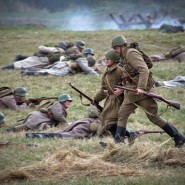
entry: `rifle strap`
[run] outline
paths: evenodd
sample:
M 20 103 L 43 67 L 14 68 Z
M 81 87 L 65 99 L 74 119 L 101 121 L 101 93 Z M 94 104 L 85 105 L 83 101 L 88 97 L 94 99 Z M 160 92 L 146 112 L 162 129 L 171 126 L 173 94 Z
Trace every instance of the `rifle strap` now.
M 90 106 L 90 104 L 86 104 L 82 102 L 82 95 L 80 93 L 79 97 L 80 95 L 81 104 L 85 106 Z
M 105 78 L 108 86 L 109 88 L 112 93 L 113 95 L 114 93 L 114 91 L 110 84 L 110 82 L 108 78 L 108 75 L 106 74 Z

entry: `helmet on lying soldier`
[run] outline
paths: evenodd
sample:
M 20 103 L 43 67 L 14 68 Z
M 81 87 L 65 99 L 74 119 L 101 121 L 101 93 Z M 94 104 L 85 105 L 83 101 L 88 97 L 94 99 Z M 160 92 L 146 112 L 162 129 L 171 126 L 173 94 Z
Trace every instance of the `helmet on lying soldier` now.
M 81 40 L 77 41 L 76 42 L 76 46 L 82 49 L 86 48 L 85 47 L 85 42 Z
M 83 54 L 89 54 L 94 55 L 94 53 L 93 49 L 89 48 L 86 48 L 83 52 Z
M 112 49 L 108 50 L 105 54 L 105 58 L 108 59 L 112 60 L 113 62 L 118 63 L 120 62 L 120 58 L 116 52 L 115 53 L 114 49 Z
M 96 61 L 96 59 L 92 56 L 91 56 L 87 58 L 88 62 L 88 66 L 91 67 L 95 65 Z
M 67 49 L 67 45 L 66 42 L 63 41 L 58 43 L 54 46 L 57 47 L 61 48 L 65 50 Z
M 28 96 L 26 88 L 22 87 L 17 87 L 16 89 L 15 87 L 14 94 L 16 96 L 18 96 L 25 97 L 27 94 Z
M 127 42 L 126 38 L 120 35 L 119 36 L 115 36 L 112 40 L 112 47 L 119 46 L 123 46 L 121 45 L 127 44 Z
M 0 124 L 3 124 L 4 122 L 4 114 L 0 112 Z
M 70 95 L 66 94 L 62 94 L 58 97 L 58 101 L 62 103 L 63 102 L 68 101 L 72 101 L 72 99 Z

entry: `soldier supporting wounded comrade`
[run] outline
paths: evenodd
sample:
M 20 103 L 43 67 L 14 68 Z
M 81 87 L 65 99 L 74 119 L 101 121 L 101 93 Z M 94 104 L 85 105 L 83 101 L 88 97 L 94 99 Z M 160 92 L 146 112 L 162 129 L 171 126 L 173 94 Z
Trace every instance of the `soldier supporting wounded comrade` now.
M 185 138 L 176 128 L 161 117 L 158 113 L 158 106 L 154 98 L 147 96 L 143 94 L 145 91 L 150 92 L 154 91 L 154 81 L 150 72 L 143 58 L 141 53 L 137 50 L 133 48 L 128 48 L 126 38 L 120 35 L 117 35 L 112 40 L 112 47 L 115 51 L 124 61 L 123 71 L 125 82 L 124 86 L 131 88 L 136 89 L 137 93 L 129 91 L 124 91 L 124 100 L 119 111 L 118 115 L 118 119 L 116 133 L 114 138 L 115 142 L 122 142 L 126 133 L 126 128 L 128 119 L 131 114 L 137 107 L 141 107 L 145 111 L 146 115 L 150 121 L 158 126 L 166 132 L 175 142 L 175 147 L 182 147 L 185 142 Z
M 7 129 L 7 132 L 15 132 L 23 130 L 44 130 L 54 126 L 55 127 L 59 125 L 66 125 L 68 124 L 66 119 L 67 115 L 67 110 L 70 106 L 72 101 L 72 98 L 67 94 L 61 94 L 58 98 L 58 100 L 56 101 L 46 109 L 44 108 L 42 108 L 39 110 L 31 112 L 23 121 L 20 125 Z

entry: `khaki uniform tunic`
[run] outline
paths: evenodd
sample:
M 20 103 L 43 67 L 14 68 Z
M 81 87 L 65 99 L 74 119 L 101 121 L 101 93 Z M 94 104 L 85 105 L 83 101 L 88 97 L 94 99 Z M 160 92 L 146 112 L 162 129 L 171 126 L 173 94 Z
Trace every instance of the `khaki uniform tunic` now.
M 99 102 L 105 99 L 104 107 L 102 112 L 101 115 L 103 118 L 103 122 L 104 126 L 113 125 L 111 124 L 116 124 L 118 119 L 118 112 L 120 107 L 122 103 L 124 98 L 123 94 L 118 97 L 115 96 L 112 91 L 113 91 L 112 87 L 111 86 L 115 84 L 119 84 L 122 80 L 122 77 L 123 73 L 122 68 L 117 65 L 119 64 L 114 63 L 111 67 L 106 69 L 106 71 L 103 75 L 102 79 L 102 83 L 100 91 L 95 95 L 94 100 L 97 102 Z M 105 90 L 109 91 L 107 92 L 109 93 L 105 93 Z
M 123 57 L 124 63 L 123 69 L 124 71 L 124 76 L 126 80 L 126 84 L 125 85 L 130 88 L 136 89 L 138 88 L 142 89 L 146 91 L 153 91 L 154 80 L 153 80 L 148 68 L 140 53 L 140 52 L 135 49 L 129 49 L 129 50 L 122 53 L 122 57 L 126 55 L 125 60 Z M 126 128 L 128 118 L 134 111 L 138 106 L 142 108 L 145 112 L 149 120 L 155 124 L 162 128 L 166 123 L 166 121 L 161 118 L 158 114 L 158 107 L 156 101 L 152 98 L 145 95 L 137 95 L 133 92 L 129 91 L 125 91 L 124 94 L 125 96 L 124 101 L 119 111 L 118 124 L 118 126 L 121 126 Z

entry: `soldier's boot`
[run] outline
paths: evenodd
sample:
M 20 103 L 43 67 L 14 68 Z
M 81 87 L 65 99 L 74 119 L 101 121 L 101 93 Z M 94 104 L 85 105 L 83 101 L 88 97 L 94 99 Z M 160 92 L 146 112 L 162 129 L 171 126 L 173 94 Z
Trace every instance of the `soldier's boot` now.
M 29 138 L 35 138 L 35 137 L 39 138 L 43 138 L 56 137 L 62 137 L 62 134 L 58 133 L 51 133 L 47 132 L 49 133 L 26 133 L 26 137 Z
M 172 136 L 172 138 L 175 142 L 175 147 L 178 148 L 182 147 L 185 142 L 185 137 L 181 134 L 179 132 L 175 127 L 168 123 L 162 128 L 171 138 Z
M 14 64 L 9 64 L 1 68 L 3 70 L 10 70 L 14 69 Z
M 114 137 L 114 141 L 117 143 L 124 142 L 124 138 L 126 133 L 126 128 L 125 127 L 117 126 L 116 132 Z
M 126 129 L 126 135 L 128 139 L 129 146 L 133 145 L 135 141 L 136 137 L 137 139 L 137 134 L 135 132 L 128 129 Z

